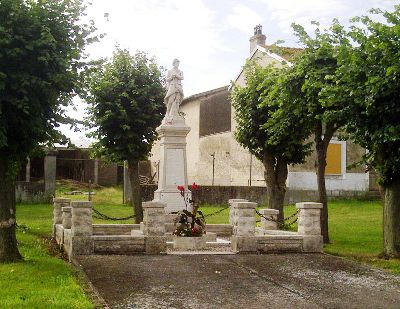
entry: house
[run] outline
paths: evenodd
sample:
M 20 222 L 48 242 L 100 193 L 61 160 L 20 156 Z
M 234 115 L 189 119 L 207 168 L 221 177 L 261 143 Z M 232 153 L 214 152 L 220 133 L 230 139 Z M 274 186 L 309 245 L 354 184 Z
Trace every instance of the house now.
M 201 185 L 234 186 L 265 186 L 263 164 L 235 141 L 234 135 L 236 124 L 234 117 L 234 111 L 229 98 L 229 85 L 193 95 L 184 99 L 179 109 L 185 116 L 186 124 L 190 126 L 191 130 L 187 137 L 187 167 L 189 184 L 195 181 Z M 328 149 L 326 173 L 326 184 L 328 196 L 356 196 L 363 195 L 371 189 L 376 187 L 375 182 L 369 179 L 375 176 L 366 171 L 364 167 L 349 168 L 348 166 L 359 161 L 366 150 L 349 141 L 341 141 L 334 137 Z M 287 196 L 290 202 L 301 200 L 315 200 L 317 196 L 317 179 L 315 171 L 315 153 L 312 153 L 303 165 L 290 166 L 287 182 L 288 192 Z M 296 53 L 302 51 L 297 48 L 284 48 L 278 55 L 273 46 L 266 46 L 266 37 L 262 32 L 261 25 L 255 27 L 254 34 L 250 39 L 250 59 L 255 61 L 262 66 L 272 64 L 279 67 L 286 63 L 290 65 L 290 58 Z M 151 157 L 152 167 L 155 173 L 158 162 L 159 145 L 156 143 L 153 148 Z M 242 68 L 234 80 L 239 85 L 245 85 L 245 76 Z

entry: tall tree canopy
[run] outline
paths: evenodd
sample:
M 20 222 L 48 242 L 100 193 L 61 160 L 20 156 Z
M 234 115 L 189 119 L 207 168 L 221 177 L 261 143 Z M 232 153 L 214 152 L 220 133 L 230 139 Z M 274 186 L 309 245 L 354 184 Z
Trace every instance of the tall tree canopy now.
M 340 52 L 340 65 L 335 76 L 336 87 L 331 91 L 326 93 L 327 99 L 332 101 L 338 96 L 346 97 L 350 106 L 346 131 L 353 140 L 368 150 L 365 157 L 366 163 L 378 172 L 380 183 L 384 190 L 384 210 L 383 214 L 384 238 L 384 253 L 389 256 L 400 257 L 400 103 L 400 7 L 398 4 L 392 12 L 383 12 L 379 10 L 370 11 L 378 15 L 379 19 L 374 16 L 365 16 L 354 18 L 348 35 L 354 42 L 354 48 Z
M 165 91 L 163 84 L 163 76 L 154 59 L 149 59 L 145 53 L 139 52 L 132 56 L 125 50 L 117 49 L 113 56 L 112 60 L 100 66 L 90 74 L 88 81 L 90 110 L 89 124 L 94 130 L 92 137 L 96 138 L 95 148 L 99 154 L 104 156 L 115 162 L 128 161 L 128 167 L 132 190 L 132 202 L 135 208 L 136 222 L 142 221 L 142 212 L 138 165 L 139 161 L 147 159 L 154 141 L 157 139 L 156 127 L 160 125 L 165 112 L 165 106 L 163 102 Z
M 325 182 L 325 171 L 328 146 L 335 133 L 347 122 L 349 106 L 345 97 L 339 95 L 334 100 L 324 100 L 323 92 L 336 85 L 332 77 L 335 73 L 338 66 L 338 54 L 341 49 L 347 50 L 351 46 L 341 25 L 335 20 L 330 28 L 325 31 L 320 31 L 318 23 L 314 22 L 316 28 L 313 36 L 309 35 L 301 25 L 293 24 L 294 31 L 300 42 L 304 47 L 303 51 L 293 58 L 293 65 L 290 71 L 285 77 L 285 84 L 280 92 L 281 96 L 291 95 L 291 100 L 284 100 L 285 104 L 280 105 L 281 110 L 274 123 L 277 132 L 284 132 L 288 121 L 293 113 L 301 117 L 303 124 L 297 129 L 303 131 L 304 136 L 313 138 L 316 155 L 316 169 L 319 199 L 323 206 L 321 213 L 321 226 L 323 238 L 325 243 L 329 242 L 327 196 Z
M 288 173 L 288 164 L 294 164 L 303 163 L 309 149 L 309 145 L 303 142 L 307 136 L 304 136 L 304 131 L 297 129 L 303 120 L 294 113 L 288 113 L 284 128 L 274 125 L 274 119 L 280 111 L 280 105 L 286 103 L 290 96 L 281 96 L 282 87 L 290 86 L 285 83 L 285 77 L 290 68 L 284 67 L 280 69 L 272 66 L 262 68 L 250 62 L 245 68 L 246 84 L 243 88 L 235 84 L 231 95 L 237 123 L 235 138 L 242 146 L 246 148 L 263 163 L 265 170 L 264 177 L 266 182 L 269 207 L 279 210 L 279 221 L 283 223 L 283 207 L 286 190 L 286 181 Z
M 25 161 L 27 156 L 39 145 L 59 141 L 61 134 L 55 130 L 59 122 L 65 121 L 64 110 L 80 87 L 79 69 L 85 64 L 81 58 L 85 45 L 96 39 L 92 34 L 95 29 L 92 25 L 85 24 L 80 19 L 85 9 L 81 0 L 28 1 L 20 0 L 1 0 L 0 5 L 0 261 L 11 261 L 20 259 L 15 234 L 15 177 L 20 165 Z

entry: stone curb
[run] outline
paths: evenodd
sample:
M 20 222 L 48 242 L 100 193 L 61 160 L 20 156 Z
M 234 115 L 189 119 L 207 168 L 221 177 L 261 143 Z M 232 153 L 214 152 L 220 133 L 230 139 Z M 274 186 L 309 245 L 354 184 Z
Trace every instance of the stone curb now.
M 75 257 L 71 257 L 71 262 L 76 268 L 80 273 L 85 281 L 89 290 L 89 293 L 86 293 L 93 302 L 95 306 L 95 308 L 99 308 L 99 306 L 100 306 L 105 309 L 110 309 L 109 305 L 107 303 L 101 295 L 97 289 L 92 283 L 85 272 L 82 266 L 79 262 Z

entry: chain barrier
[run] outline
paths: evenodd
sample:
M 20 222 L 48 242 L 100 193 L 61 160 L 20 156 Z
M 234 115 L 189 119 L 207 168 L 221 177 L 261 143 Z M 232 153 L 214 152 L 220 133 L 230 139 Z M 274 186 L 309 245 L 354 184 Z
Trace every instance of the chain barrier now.
M 204 217 L 210 217 L 220 213 L 225 210 L 230 208 L 230 206 L 226 206 L 228 207 L 225 207 L 214 212 L 210 214 L 205 215 Z
M 295 223 L 296 223 L 298 219 L 298 215 L 300 210 L 298 210 L 290 216 L 284 219 L 284 222 L 281 222 L 275 219 L 267 217 L 259 212 L 260 211 L 256 210 L 256 214 L 268 221 L 274 222 L 278 224 L 278 228 L 281 229 L 287 229 Z M 256 222 L 261 222 L 261 220 L 257 220 Z M 290 221 L 288 221 L 292 219 L 294 220 Z
M 128 220 L 133 218 L 137 215 L 131 215 L 131 216 L 116 218 L 118 217 L 111 217 L 107 215 L 100 212 L 94 208 L 92 208 L 93 212 L 93 217 L 98 219 L 107 220 L 115 221 L 124 220 Z

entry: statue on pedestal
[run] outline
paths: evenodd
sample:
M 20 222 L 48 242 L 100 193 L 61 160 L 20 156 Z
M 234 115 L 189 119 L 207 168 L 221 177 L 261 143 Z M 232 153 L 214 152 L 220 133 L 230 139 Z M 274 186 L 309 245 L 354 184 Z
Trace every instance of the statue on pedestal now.
M 167 78 L 166 76 L 167 86 L 167 93 L 164 99 L 164 102 L 167 108 L 166 114 L 163 122 L 170 124 L 172 124 L 173 120 L 179 118 L 179 106 L 182 101 L 184 96 L 181 82 L 183 79 L 183 72 L 178 69 L 180 63 L 178 59 L 173 59 L 173 68 L 167 72 Z

